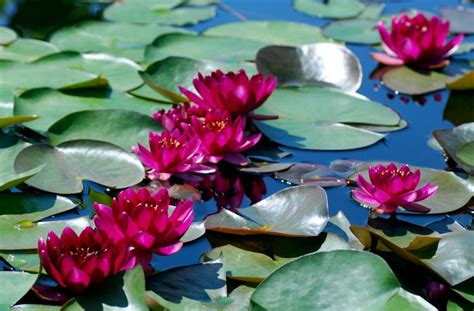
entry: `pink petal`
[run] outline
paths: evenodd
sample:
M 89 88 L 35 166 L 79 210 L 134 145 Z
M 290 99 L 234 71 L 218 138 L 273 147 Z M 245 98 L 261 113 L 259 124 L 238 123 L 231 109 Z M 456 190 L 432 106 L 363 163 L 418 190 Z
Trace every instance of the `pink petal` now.
M 355 199 L 361 203 L 370 206 L 379 206 L 380 204 L 374 197 L 367 193 L 358 189 L 353 189 L 352 192 L 351 192 Z
M 371 52 L 370 54 L 373 59 L 378 62 L 385 65 L 392 66 L 399 66 L 404 64 L 404 62 L 402 59 L 393 57 L 383 53 L 379 53 Z

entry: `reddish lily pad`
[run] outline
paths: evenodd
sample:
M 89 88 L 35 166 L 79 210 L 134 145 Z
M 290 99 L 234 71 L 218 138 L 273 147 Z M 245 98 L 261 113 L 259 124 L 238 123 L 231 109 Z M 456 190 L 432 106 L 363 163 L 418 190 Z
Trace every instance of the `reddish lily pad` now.
M 321 187 L 307 185 L 288 188 L 280 191 L 252 206 L 239 210 L 238 213 L 227 210 L 223 210 L 217 214 L 211 215 L 205 220 L 205 225 L 207 230 L 222 232 L 239 235 L 249 235 L 256 234 L 290 236 L 316 236 L 322 232 L 328 220 L 328 206 L 326 193 Z

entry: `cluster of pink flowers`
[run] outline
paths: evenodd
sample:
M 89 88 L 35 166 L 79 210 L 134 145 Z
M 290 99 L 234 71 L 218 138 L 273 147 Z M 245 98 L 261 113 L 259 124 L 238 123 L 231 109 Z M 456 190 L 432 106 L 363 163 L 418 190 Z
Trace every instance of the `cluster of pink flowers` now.
M 381 64 L 393 66 L 404 65 L 404 64 L 423 68 L 440 68 L 449 64 L 449 60 L 445 59 L 455 52 L 464 38 L 462 34 L 456 36 L 446 43 L 446 40 L 449 34 L 450 25 L 450 21 L 445 21 L 436 16 L 434 16 L 429 19 L 421 13 L 419 13 L 412 18 L 405 14 L 398 17 L 392 17 L 391 32 L 389 32 L 382 22 L 379 22 L 378 27 L 385 53 L 371 53 L 372 57 Z
M 150 265 L 153 254 L 170 255 L 179 251 L 184 244 L 179 240 L 189 228 L 193 221 L 194 217 L 192 201 L 179 202 L 175 207 L 169 206 L 170 200 L 168 192 L 165 188 L 151 195 L 145 188 L 140 188 L 137 192 L 127 189 L 119 193 L 118 197 L 112 200 L 111 206 L 95 203 L 94 207 L 96 214 L 94 221 L 96 228 L 88 227 L 82 231 L 79 236 L 70 228 L 65 228 L 61 236 L 57 236 L 54 232 L 50 232 L 46 240 L 40 239 L 38 243 L 39 254 L 42 266 L 55 281 L 72 295 L 80 295 L 92 286 L 99 284 L 106 278 L 140 264 L 147 272 L 151 270 Z
M 140 144 L 132 150 L 148 169 L 147 177 L 153 180 L 167 180 L 174 175 L 184 175 L 190 173 L 211 173 L 215 171 L 214 165 L 223 160 L 238 165 L 245 165 L 249 162 L 242 152 L 256 145 L 262 134 L 249 135 L 246 131 L 247 118 L 252 117 L 251 112 L 263 104 L 273 91 L 277 83 L 276 79 L 270 76 L 265 79 L 260 73 L 249 78 L 244 71 L 224 73 L 218 70 L 207 76 L 203 76 L 200 72 L 193 82 L 197 94 L 181 86 L 180 91 L 192 102 L 174 106 L 168 111 L 162 110 L 152 115 L 164 128 L 162 133 L 149 133 L 149 149 Z

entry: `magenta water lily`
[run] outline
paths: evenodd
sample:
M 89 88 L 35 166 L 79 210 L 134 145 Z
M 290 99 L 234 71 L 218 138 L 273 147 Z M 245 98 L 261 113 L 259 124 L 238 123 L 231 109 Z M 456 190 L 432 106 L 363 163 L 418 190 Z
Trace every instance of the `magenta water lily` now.
M 244 165 L 248 162 L 247 158 L 240 153 L 256 145 L 261 137 L 261 133 L 249 136 L 245 132 L 245 118 L 239 116 L 233 121 L 229 113 L 217 110 L 215 111 L 209 111 L 204 119 L 193 117 L 190 125 L 183 125 L 188 137 L 197 137 L 201 142 L 201 150 L 206 156 L 208 162 L 217 163 L 222 160 L 235 164 Z
M 199 118 L 205 117 L 206 111 L 198 106 L 194 105 L 190 105 L 189 103 L 185 103 L 181 105 L 173 105 L 172 109 L 166 110 L 161 110 L 156 112 L 152 115 L 154 119 L 160 123 L 166 130 L 172 131 L 180 127 L 183 122 L 189 124 L 191 120 L 191 117 L 195 116 Z
M 79 236 L 70 228 L 66 227 L 59 238 L 54 232 L 50 232 L 46 240 L 40 239 L 38 242 L 38 247 L 41 264 L 51 277 L 62 287 L 68 290 L 71 294 L 76 295 L 84 293 L 90 287 L 101 283 L 104 279 L 127 269 L 133 268 L 136 264 L 136 258 L 131 252 L 125 241 L 114 241 L 103 232 L 97 231 L 90 227 L 83 230 Z
M 133 148 L 133 152 L 137 155 L 145 166 L 149 168 L 148 177 L 153 180 L 157 179 L 162 180 L 167 180 L 173 175 L 187 172 L 200 173 L 210 173 L 216 170 L 203 164 L 204 158 L 204 154 L 200 151 L 201 141 L 196 139 L 192 139 L 181 133 L 179 129 L 176 129 L 171 132 L 165 130 L 160 134 L 153 132 L 149 132 L 149 141 L 150 149 L 140 144 Z
M 396 66 L 405 64 L 423 68 L 438 68 L 446 66 L 450 63 L 446 58 L 453 54 L 459 46 L 464 37 L 460 34 L 446 42 L 449 34 L 450 22 L 435 16 L 428 18 L 421 13 L 419 13 L 412 18 L 405 14 L 392 18 L 391 31 L 389 32 L 382 22 L 378 22 L 378 28 L 385 53 L 371 53 L 372 57 L 381 64 Z
M 130 188 L 121 192 L 117 198 L 112 200 L 111 206 L 96 203 L 94 207 L 96 214 L 94 221 L 98 229 L 107 233 L 115 242 L 126 241 L 131 247 L 140 264 L 147 270 L 153 254 L 170 255 L 179 251 L 183 245 L 180 239 L 190 227 L 194 218 L 193 206 L 191 201 L 179 202 L 172 212 L 168 191 L 164 188 L 152 194 L 146 188 L 141 188 L 136 192 Z
M 370 182 L 365 179 L 360 173 L 357 180 L 358 188 L 351 191 L 355 199 L 361 203 L 371 208 L 374 212 L 378 213 L 391 214 L 395 213 L 398 207 L 402 207 L 407 210 L 418 212 L 427 212 L 431 209 L 416 203 L 432 196 L 436 193 L 438 186 L 428 182 L 423 187 L 416 189 L 420 183 L 421 175 L 420 170 L 411 171 L 407 165 L 403 165 L 399 168 L 392 163 L 386 166 L 380 164 L 369 168 L 369 174 Z
M 277 80 L 271 76 L 264 78 L 262 74 L 258 74 L 249 78 L 244 70 L 240 70 L 236 73 L 230 71 L 225 74 L 222 71 L 218 70 L 205 77 L 200 72 L 193 82 L 194 86 L 197 91 L 198 95 L 180 85 L 181 92 L 191 101 L 206 110 L 220 110 L 228 112 L 234 118 L 238 116 L 246 116 L 251 112 L 263 104 L 275 89 L 277 84 Z

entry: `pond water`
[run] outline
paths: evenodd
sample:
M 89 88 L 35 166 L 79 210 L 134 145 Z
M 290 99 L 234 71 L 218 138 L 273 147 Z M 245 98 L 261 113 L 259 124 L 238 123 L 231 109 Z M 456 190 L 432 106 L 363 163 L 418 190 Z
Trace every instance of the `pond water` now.
M 449 97 L 449 90 L 443 90 L 418 98 L 395 93 L 386 88 L 378 81 L 369 79 L 370 74 L 376 69 L 377 63 L 368 56 L 372 48 L 364 45 L 346 44 L 360 59 L 363 69 L 363 81 L 359 92 L 371 99 L 393 108 L 409 123 L 406 129 L 390 133 L 384 140 L 369 147 L 346 151 L 307 151 L 283 147 L 281 148 L 293 155 L 282 160 L 290 162 L 307 162 L 328 165 L 333 161 L 339 159 L 351 159 L 363 161 L 394 161 L 419 166 L 446 170 L 447 165 L 441 152 L 432 148 L 428 143 L 433 129 L 452 128 L 453 124 L 442 117 Z M 194 31 L 201 31 L 216 25 L 240 20 L 232 10 L 249 20 L 282 20 L 306 23 L 322 27 L 330 20 L 303 15 L 292 9 L 292 0 L 223 0 L 224 6 L 219 6 L 217 16 L 210 20 L 188 28 Z M 365 224 L 368 217 L 368 210 L 363 208 L 356 202 L 350 198 L 348 188 L 341 187 L 326 189 L 328 196 L 331 216 L 341 209 L 353 224 Z M 210 250 L 210 244 L 202 238 L 187 245 L 178 254 L 166 257 L 156 256 L 152 264 L 159 270 L 198 262 L 202 253 Z M 384 14 L 395 13 L 411 8 L 436 13 L 439 6 L 455 6 L 460 3 L 454 0 L 432 1 L 418 0 L 420 1 L 389 1 L 385 3 Z M 1 16 L 0 23 L 11 26 L 19 30 L 23 29 L 29 17 L 25 15 L 18 17 L 17 12 L 24 12 L 28 10 L 10 1 Z M 195 209 L 198 219 L 217 211 L 216 202 L 212 200 L 197 203 Z M 400 216 L 400 218 L 422 225 L 443 219 L 445 215 L 435 215 L 431 216 Z M 267 177 L 265 179 L 267 191 L 265 197 L 289 185 Z M 85 15 L 96 16 L 104 4 L 88 4 L 81 9 Z M 464 226 L 470 226 L 472 218 L 468 213 L 451 215 L 452 217 Z M 47 16 L 34 16 L 31 25 L 39 25 L 41 19 Z M 91 210 L 90 204 L 87 209 L 80 210 L 80 214 L 88 214 Z M 61 10 L 71 10 L 78 7 L 63 5 Z M 63 13 L 56 8 L 53 17 Z M 241 205 L 250 204 L 247 197 Z M 38 4 L 42 1 L 24 1 Z M 466 104 L 474 105 L 474 98 L 471 102 Z M 33 31 L 24 33 L 34 35 Z M 474 41 L 471 35 L 468 41 Z M 93 185 L 97 190 L 102 188 Z M 68 1 L 57 1 L 63 3 Z

